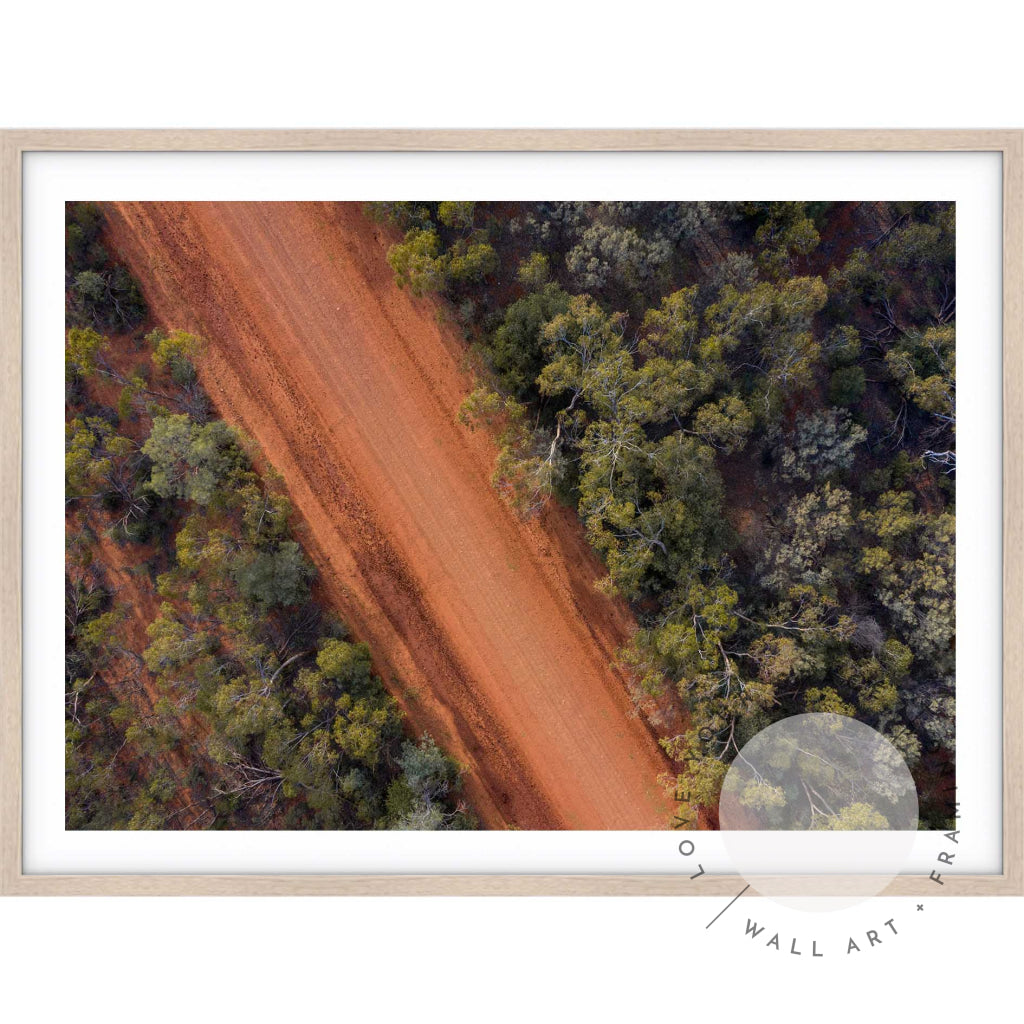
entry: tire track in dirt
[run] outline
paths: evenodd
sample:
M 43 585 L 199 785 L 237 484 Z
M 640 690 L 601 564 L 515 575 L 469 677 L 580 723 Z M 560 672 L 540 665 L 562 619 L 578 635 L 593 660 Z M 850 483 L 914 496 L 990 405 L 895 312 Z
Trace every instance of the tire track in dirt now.
M 159 319 L 208 338 L 200 375 L 221 415 L 251 433 L 282 477 L 306 527 L 303 538 L 321 574 L 321 590 L 358 638 L 371 643 L 378 670 L 418 729 L 429 731 L 468 766 L 467 795 L 488 827 L 626 829 L 664 828 L 671 806 L 655 780 L 669 766 L 648 729 L 635 715 L 620 677 L 608 663 L 633 626 L 627 608 L 592 591 L 597 568 L 576 524 L 562 510 L 551 510 L 540 523 L 521 524 L 489 487 L 494 445 L 480 434 L 470 435 L 455 422 L 458 405 L 468 388 L 458 340 L 437 327 L 430 302 L 415 302 L 393 285 L 376 230 L 350 204 L 117 204 L 109 205 L 110 239 L 132 268 Z
M 327 508 L 336 509 L 334 519 L 348 523 L 361 542 L 349 552 L 353 559 L 338 566 L 338 548 L 331 544 L 332 559 L 318 541 L 319 533 L 305 529 L 303 539 L 319 569 L 331 601 L 362 640 L 377 636 L 377 625 L 350 609 L 366 607 L 367 594 L 376 596 L 407 650 L 409 636 L 426 637 L 430 641 L 412 669 L 408 657 L 390 666 L 390 673 L 382 666 L 376 642 L 372 640 L 378 669 L 386 680 L 402 680 L 415 670 L 427 679 L 443 680 L 459 691 L 460 700 L 443 721 L 417 722 L 440 739 L 455 732 L 466 749 L 475 754 L 482 748 L 476 738 L 492 727 L 490 710 L 481 704 L 465 681 L 465 674 L 445 646 L 442 634 L 422 604 L 418 586 L 405 570 L 367 509 L 339 480 L 337 466 L 327 464 L 322 438 L 327 436 L 326 427 L 293 399 L 297 388 L 285 367 L 274 361 L 255 334 L 248 362 L 240 368 L 230 348 L 212 350 L 207 363 L 224 361 L 215 371 L 213 396 L 222 415 L 243 427 L 251 436 L 259 436 L 259 409 L 266 415 L 263 431 L 270 427 L 276 452 L 274 463 L 288 480 L 300 480 L 299 504 L 313 520 L 330 519 Z M 245 298 L 214 271 L 204 272 L 197 293 L 217 296 L 220 308 L 245 309 Z M 554 817 L 542 798 L 525 791 L 519 795 L 517 813 L 539 828 Z M 502 777 L 529 780 L 527 770 L 515 756 L 515 746 L 507 736 L 500 736 Z M 167 248 L 184 267 L 192 261 L 187 240 L 170 227 L 166 228 Z M 234 323 L 214 317 L 214 330 L 219 334 L 234 330 L 253 331 L 253 322 L 246 317 Z M 307 466 L 300 469 L 290 435 L 299 434 Z M 268 386 L 278 394 L 278 406 L 264 400 Z M 488 793 L 475 794 L 474 806 L 488 803 Z M 191 322 L 188 328 L 208 334 L 200 322 Z M 179 278 L 171 287 L 188 286 L 188 278 Z M 346 585 L 345 580 L 357 579 L 366 586 Z M 148 223 L 139 230 L 156 231 L 157 225 Z M 398 693 L 409 712 L 408 694 Z M 345 543 L 340 531 L 335 530 L 337 542 Z M 335 461 L 344 466 L 344 458 L 335 454 Z

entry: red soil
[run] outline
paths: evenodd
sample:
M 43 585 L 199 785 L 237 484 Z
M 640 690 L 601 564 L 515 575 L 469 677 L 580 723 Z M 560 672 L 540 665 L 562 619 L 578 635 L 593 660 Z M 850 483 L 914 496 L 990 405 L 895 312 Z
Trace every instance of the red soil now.
M 115 607 L 125 614 L 118 626 L 119 638 L 123 644 L 123 650 L 112 654 L 102 673 L 103 679 L 119 701 L 131 705 L 142 721 L 150 719 L 161 693 L 156 681 L 143 664 L 139 655 L 149 644 L 147 629 L 159 613 L 159 602 L 148 580 L 142 585 L 137 577 L 139 546 L 135 544 L 131 551 L 116 544 L 106 534 L 106 523 L 94 521 L 96 559 L 103 567 L 105 584 L 115 593 Z M 171 773 L 175 781 L 175 792 L 164 809 L 170 814 L 164 827 L 171 829 L 187 829 L 209 823 L 205 811 L 201 810 L 187 782 L 191 766 L 204 748 L 206 731 L 202 722 L 193 714 L 179 719 L 185 739 L 177 743 L 160 758 L 160 765 Z M 81 524 L 69 519 L 68 529 L 79 529 Z
M 571 513 L 551 508 L 537 522 L 522 524 L 488 483 L 496 452 L 490 439 L 459 426 L 456 411 L 472 384 L 463 369 L 465 346 L 438 323 L 436 304 L 412 298 L 395 286 L 383 252 L 384 237 L 353 204 L 116 203 L 108 205 L 109 239 L 134 271 L 158 320 L 207 338 L 200 376 L 220 414 L 253 436 L 281 475 L 306 525 L 304 541 L 321 575 L 321 592 L 358 637 L 372 645 L 377 669 L 418 730 L 428 731 L 467 766 L 467 796 L 486 826 L 537 829 L 652 829 L 666 827 L 673 806 L 656 779 L 671 766 L 629 701 L 624 679 L 610 666 L 615 653 L 636 626 L 626 606 L 597 594 L 592 585 L 602 572 Z

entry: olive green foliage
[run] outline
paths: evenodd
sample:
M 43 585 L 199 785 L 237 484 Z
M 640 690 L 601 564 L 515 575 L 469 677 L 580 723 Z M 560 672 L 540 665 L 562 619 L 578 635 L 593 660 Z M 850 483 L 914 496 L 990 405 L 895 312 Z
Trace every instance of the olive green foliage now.
M 447 292 L 454 298 L 464 286 L 482 283 L 498 269 L 498 257 L 488 240 L 486 229 L 474 230 L 475 204 L 470 202 L 443 202 L 437 205 L 437 224 L 429 220 L 408 230 L 402 242 L 391 247 L 387 257 L 400 286 L 409 288 L 413 295 L 420 296 L 433 292 Z
M 310 570 L 299 545 L 293 541 L 284 541 L 275 550 L 255 552 L 234 568 L 234 578 L 243 597 L 259 606 L 266 607 L 298 605 L 308 599 Z
M 70 329 L 66 336 L 65 357 L 65 379 L 69 382 L 79 377 L 88 375 L 96 370 L 107 340 L 94 329 L 88 328 Z
M 810 710 L 855 716 L 884 731 L 915 767 L 953 745 L 953 471 L 955 467 L 955 243 L 952 208 L 944 204 L 664 203 L 476 203 L 471 213 L 433 208 L 434 259 L 484 230 L 499 267 L 493 276 L 456 289 L 444 283 L 491 376 L 466 401 L 464 420 L 494 429 L 502 448 L 494 483 L 534 512 L 549 493 L 570 497 L 608 571 L 600 586 L 632 601 L 641 628 L 621 657 L 638 694 L 677 694 L 688 710 L 689 727 L 664 741 L 693 804 L 714 805 L 725 769 L 747 738 L 781 716 Z
M 112 596 L 97 568 L 82 566 L 72 545 L 70 550 L 65 582 L 65 719 L 66 819 L 68 828 L 112 828 L 127 820 L 133 812 L 130 797 L 118 784 L 115 772 L 115 758 L 124 740 L 124 730 L 116 721 L 117 703 L 104 685 L 100 673 L 105 663 L 105 642 L 116 627 L 116 614 L 111 611 Z
M 158 417 L 142 449 L 152 462 L 150 485 L 160 496 L 185 499 L 204 506 L 223 496 L 219 491 L 221 484 L 237 465 L 241 454 L 231 427 L 219 420 L 199 425 L 183 414 Z
M 400 830 L 433 830 L 465 827 L 467 823 L 465 816 L 452 815 L 446 808 L 452 794 L 458 791 L 459 779 L 457 768 L 429 736 L 425 736 L 418 744 L 406 741 L 397 760 L 403 772 L 392 783 L 388 791 L 387 804 L 391 827 Z
M 403 242 L 391 248 L 388 255 L 389 262 L 396 275 L 396 280 L 400 286 L 409 288 L 414 295 L 422 295 L 428 292 L 441 290 L 446 282 L 446 261 L 442 253 L 439 235 L 433 230 L 414 228 L 407 233 Z
M 365 209 L 368 215 L 383 224 L 406 231 L 414 227 L 423 227 L 430 223 L 431 215 L 430 204 L 411 201 L 397 201 L 395 202 L 370 202 L 365 205 Z
M 864 369 L 859 366 L 838 367 L 830 376 L 828 397 L 833 406 L 852 406 L 857 404 L 864 394 L 866 386 L 866 375 Z
M 177 533 L 175 562 L 156 582 L 165 603 L 149 629 L 150 643 L 143 654 L 147 666 L 174 701 L 192 707 L 213 725 L 209 755 L 225 769 L 221 792 L 243 799 L 258 822 L 270 822 L 284 804 L 302 807 L 297 820 L 309 828 L 398 827 L 389 817 L 386 797 L 398 770 L 403 725 L 396 704 L 373 673 L 368 647 L 347 640 L 321 618 L 308 593 L 313 570 L 289 531 L 290 507 L 284 495 L 253 472 L 234 435 L 217 420 L 201 427 L 167 416 L 155 420 L 147 447 L 157 437 L 152 466 L 156 485 L 173 487 L 189 511 Z M 417 819 L 424 827 L 464 827 L 469 819 L 447 803 L 434 817 Z M 191 458 L 197 466 L 183 479 L 161 469 L 164 448 L 172 468 Z M 196 490 L 187 479 L 211 477 Z M 454 793 L 459 772 L 452 767 Z M 191 456 L 198 446 L 202 459 Z
M 610 287 L 632 291 L 642 290 L 650 280 L 656 276 L 672 255 L 671 243 L 665 238 L 644 239 L 634 227 L 619 227 L 605 223 L 596 223 L 586 229 L 579 242 L 566 256 L 566 268 L 580 290 L 589 292 Z
M 150 333 L 147 337 L 154 349 L 152 357 L 153 364 L 159 369 L 168 371 L 173 381 L 180 386 L 186 386 L 195 382 L 197 378 L 195 363 L 201 352 L 202 346 L 200 339 L 183 331 L 177 330 L 167 333 L 157 330 Z
M 550 279 L 550 263 L 548 259 L 543 253 L 535 252 L 520 262 L 517 271 L 517 280 L 525 288 L 529 290 L 538 290 L 548 283 Z
M 459 420 L 471 430 L 483 425 L 494 431 L 500 448 L 491 482 L 507 501 L 525 518 L 530 518 L 541 510 L 555 488 L 564 469 L 564 464 L 559 443 L 561 429 L 551 437 L 540 431 L 529 431 L 526 422 L 526 407 L 511 397 L 503 397 L 497 392 L 482 386 L 470 393 L 461 405 Z
M 66 203 L 65 222 L 65 276 L 67 301 L 66 316 L 68 326 L 91 327 L 101 331 L 128 331 L 145 320 L 146 306 L 137 285 L 125 268 L 112 262 L 100 239 L 103 215 L 94 203 Z
M 755 413 L 766 422 L 775 422 L 785 402 L 795 394 L 812 386 L 822 350 L 813 330 L 814 317 L 824 307 L 828 292 L 820 277 L 792 277 L 777 284 L 763 280 L 744 292 L 726 284 L 705 314 L 708 336 L 705 344 L 719 357 L 729 357 L 755 373 L 750 398 Z
M 769 276 L 779 277 L 791 274 L 797 258 L 808 256 L 818 245 L 820 237 L 813 221 L 806 210 L 807 204 L 796 202 L 744 203 L 746 215 L 761 222 L 757 228 L 754 239 L 757 252 L 757 259 L 762 268 Z
M 503 389 L 517 397 L 536 394 L 536 380 L 544 364 L 544 350 L 541 332 L 546 323 L 568 308 L 568 295 L 556 284 L 551 283 L 518 299 L 506 308 L 502 322 L 494 332 L 489 343 L 489 353 L 491 365 Z
M 460 799 L 461 770 L 430 738 L 408 739 L 398 707 L 373 670 L 370 650 L 325 616 L 311 594 L 314 569 L 291 530 L 292 508 L 273 472 L 257 473 L 248 454 L 253 445 L 222 420 L 209 420 L 194 366 L 202 348 L 200 340 L 179 330 L 148 335 L 150 361 L 128 377 L 115 370 L 111 343 L 92 327 L 73 327 L 66 338 L 66 500 L 79 525 L 69 524 L 66 591 L 66 823 L 68 828 L 353 828 L 456 829 L 476 827 Z M 160 609 L 148 628 L 148 643 L 131 646 L 124 625 L 135 613 L 104 580 L 95 539 L 101 529 L 142 562 L 139 585 L 155 587 Z M 112 381 L 124 387 L 118 410 L 98 403 L 93 385 Z M 148 672 L 159 694 L 155 701 L 143 697 L 142 672 Z M 161 542 L 154 555 L 137 546 L 156 536 Z
M 867 431 L 851 420 L 849 414 L 832 408 L 825 408 L 799 418 L 792 432 L 782 437 L 776 453 L 778 474 L 782 480 L 814 482 L 836 476 L 850 469 L 854 462 L 856 449 L 867 438 Z
M 198 424 L 179 414 L 157 416 L 142 447 L 150 488 L 159 496 L 177 500 L 175 557 L 156 582 L 163 602 L 141 657 L 166 698 L 165 713 L 159 721 L 132 722 L 123 733 L 135 748 L 156 759 L 177 742 L 176 715 L 186 713 L 206 719 L 212 730 L 206 754 L 220 770 L 216 792 L 228 802 L 215 808 L 214 820 L 270 827 L 290 808 L 287 819 L 294 827 L 367 827 L 433 828 L 472 827 L 472 819 L 454 805 L 460 772 L 440 750 L 435 753 L 447 771 L 447 788 L 417 795 L 408 808 L 391 818 L 387 803 L 390 787 L 401 782 L 403 739 L 401 715 L 372 670 L 368 648 L 342 639 L 310 600 L 311 565 L 289 532 L 290 506 L 284 495 L 254 472 L 235 432 L 220 420 Z M 126 827 L 167 827 L 160 794 L 175 790 L 166 780 L 157 790 L 150 784 L 136 795 Z M 108 429 L 90 446 L 109 462 L 106 452 L 115 447 Z M 85 638 L 110 623 L 102 615 L 77 630 Z M 70 423 L 77 434 L 96 434 L 89 420 L 78 417 Z M 93 640 L 90 649 L 109 649 L 110 639 Z

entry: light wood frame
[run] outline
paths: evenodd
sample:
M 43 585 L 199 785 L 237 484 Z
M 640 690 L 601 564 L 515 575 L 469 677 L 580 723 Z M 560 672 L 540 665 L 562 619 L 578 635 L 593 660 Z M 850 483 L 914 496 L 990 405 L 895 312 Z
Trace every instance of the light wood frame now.
M 1024 446 L 1024 133 L 1018 130 L 462 130 L 43 130 L 0 131 L 0 526 L 0 895 L 734 895 L 738 884 L 736 875 L 705 876 L 698 884 L 676 874 L 500 875 L 76 875 L 24 874 L 22 868 L 21 432 L 22 370 L 21 291 L 22 156 L 32 151 L 349 151 L 398 152 L 459 151 L 606 152 L 711 151 L 776 152 L 792 151 L 915 152 L 988 151 L 1002 154 L 1003 185 L 1003 872 L 998 875 L 947 875 L 949 885 L 937 886 L 924 876 L 900 876 L 884 892 L 891 895 L 1024 895 L 1024 805 L 1020 782 L 1024 765 Z

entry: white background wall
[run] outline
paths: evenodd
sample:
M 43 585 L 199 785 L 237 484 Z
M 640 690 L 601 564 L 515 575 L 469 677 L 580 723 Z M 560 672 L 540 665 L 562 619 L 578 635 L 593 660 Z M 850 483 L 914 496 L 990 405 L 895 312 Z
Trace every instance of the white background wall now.
M 1010 5 L 984 0 L 969 3 L 811 2 L 570 4 L 547 2 L 322 5 L 303 0 L 274 4 L 86 2 L 9 5 L 0 71 L 0 125 L 77 127 L 406 126 L 968 127 L 1021 126 L 1020 27 L 1011 23 Z M 537 1020 L 679 1020 L 689 1018 L 894 1019 L 897 1012 L 952 1018 L 1018 1002 L 1021 901 L 929 901 L 924 915 L 900 905 L 905 937 L 853 960 L 836 956 L 811 962 L 740 943 L 740 935 L 702 930 L 719 903 L 676 900 L 52 900 L 0 902 L 0 1015 L 11 1021 L 166 1021 L 356 1019 Z

